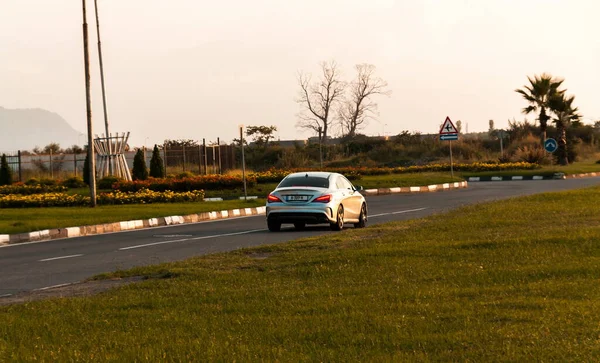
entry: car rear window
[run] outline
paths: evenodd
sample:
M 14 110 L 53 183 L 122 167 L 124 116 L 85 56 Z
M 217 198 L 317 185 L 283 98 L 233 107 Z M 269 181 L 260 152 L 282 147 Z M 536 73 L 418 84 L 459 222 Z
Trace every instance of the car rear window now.
M 289 177 L 284 179 L 277 187 L 290 187 L 297 186 L 308 187 L 312 187 L 329 188 L 329 181 L 327 178 L 311 176 L 300 176 L 296 177 Z

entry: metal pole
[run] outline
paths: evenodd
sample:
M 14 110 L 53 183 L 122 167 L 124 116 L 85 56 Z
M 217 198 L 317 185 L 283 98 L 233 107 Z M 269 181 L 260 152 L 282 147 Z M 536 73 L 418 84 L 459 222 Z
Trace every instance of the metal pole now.
M 77 153 L 75 153 L 73 154 L 74 158 L 73 157 L 74 165 L 74 175 L 76 178 L 78 173 L 77 170 Z
M 242 173 L 243 179 L 244 195 L 244 199 L 247 200 L 246 175 L 245 177 L 245 162 L 244 147 L 243 130 L 243 126 L 244 125 L 240 126 L 240 140 L 242 156 Z
M 186 170 L 186 160 L 185 145 L 182 145 L 183 161 L 183 171 L 185 174 Z
M 113 176 L 113 161 L 112 148 L 109 131 L 109 127 L 107 110 L 105 88 L 104 74 L 100 32 L 99 17 L 98 11 L 97 0 L 94 0 L 97 32 L 98 44 L 97 42 L 98 48 L 99 64 L 101 79 L 101 86 L 103 106 L 105 126 L 106 138 L 108 145 L 108 154 L 109 174 Z
M 54 178 L 53 171 L 53 153 L 51 148 L 49 151 L 49 166 L 51 177 L 52 180 Z
M 164 156 L 163 158 L 164 176 L 168 175 L 167 174 L 167 144 L 166 141 L 163 145 L 163 152 Z
M 322 151 L 322 128 L 320 125 L 318 128 L 319 150 L 319 154 L 320 166 L 321 170 L 323 168 Z
M 22 165 L 21 152 L 22 151 L 18 150 L 18 159 L 19 177 L 19 182 L 22 182 Z
M 91 101 L 90 80 L 89 48 L 88 43 L 88 31 L 86 9 L 86 0 L 82 0 L 83 20 L 83 31 L 84 53 L 85 76 L 86 98 L 86 111 L 87 121 L 88 143 L 88 155 L 90 171 L 89 169 L 90 204 L 91 208 L 96 206 L 96 189 L 95 166 L 95 157 L 93 141 L 93 137 Z
M 450 163 L 451 173 L 451 177 L 454 178 L 453 171 L 453 164 L 452 147 L 452 142 L 451 140 L 449 141 L 450 145 Z
M 218 158 L 219 174 L 222 174 L 222 170 L 221 153 L 220 139 L 218 136 L 217 140 L 218 150 Z
M 202 149 L 200 145 L 198 145 L 198 175 L 202 175 Z
M 206 175 L 208 174 L 207 165 L 207 150 L 205 138 L 203 138 L 203 145 L 204 163 L 204 174 Z

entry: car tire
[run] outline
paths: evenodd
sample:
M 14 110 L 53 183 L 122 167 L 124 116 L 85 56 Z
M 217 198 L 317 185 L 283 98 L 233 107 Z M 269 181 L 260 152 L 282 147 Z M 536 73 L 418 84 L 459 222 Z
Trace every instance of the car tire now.
M 281 227 L 281 223 L 280 222 L 272 221 L 268 221 L 267 223 L 269 231 L 273 232 L 277 232 L 280 231 Z
M 330 224 L 331 229 L 335 231 L 339 231 L 343 229 L 344 223 L 344 209 L 343 205 L 340 204 L 337 211 L 337 215 L 336 220 L 335 222 Z
M 306 226 L 306 223 L 302 222 L 298 222 L 294 223 L 294 226 L 296 230 L 304 230 Z
M 361 207 L 361 211 L 359 217 L 359 222 L 354 224 L 354 227 L 357 228 L 365 228 L 367 223 L 367 213 L 366 206 L 364 203 Z

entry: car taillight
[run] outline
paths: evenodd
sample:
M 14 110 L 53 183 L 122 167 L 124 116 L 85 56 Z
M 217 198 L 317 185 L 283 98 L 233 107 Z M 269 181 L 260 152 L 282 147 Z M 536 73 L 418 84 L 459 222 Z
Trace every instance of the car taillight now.
M 267 201 L 270 202 L 282 202 L 281 199 L 274 195 L 270 194 L 269 194 L 267 198 Z
M 327 203 L 331 201 L 331 195 L 329 194 L 325 195 L 323 195 L 318 197 L 313 200 L 313 202 L 323 203 Z

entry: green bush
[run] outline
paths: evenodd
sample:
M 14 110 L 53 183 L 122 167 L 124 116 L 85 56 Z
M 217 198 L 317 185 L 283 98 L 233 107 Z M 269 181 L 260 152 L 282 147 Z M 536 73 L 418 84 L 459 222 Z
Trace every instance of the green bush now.
M 188 178 L 192 178 L 196 176 L 194 173 L 187 171 L 185 172 L 180 173 L 175 177 L 179 179 Z
M 61 185 L 68 188 L 82 188 L 86 186 L 86 185 L 82 178 L 80 177 L 71 177 L 62 181 Z
M 135 155 L 133 163 L 132 178 L 134 180 L 146 180 L 148 177 L 148 170 L 146 166 L 145 159 L 144 151 L 139 148 Z
M 155 145 L 153 151 L 150 163 L 150 167 L 149 176 L 155 178 L 161 178 L 165 177 L 164 163 L 157 145 Z
M 123 181 L 123 179 L 115 176 L 108 176 L 101 178 L 97 183 L 97 188 L 100 189 L 112 189 L 114 184 Z
M 86 185 L 90 185 L 90 168 L 89 155 L 86 151 L 86 155 L 83 167 L 83 171 L 82 172 L 83 176 L 83 180 Z
M 0 195 L 29 195 L 49 193 L 63 192 L 67 191 L 67 187 L 58 185 L 52 186 L 38 184 L 34 185 L 28 185 L 21 183 L 17 183 L 10 185 L 0 186 Z
M 41 185 L 48 186 L 54 186 L 58 185 L 58 181 L 54 179 L 47 178 L 43 178 L 39 180 L 39 184 Z
M 31 178 L 24 182 L 26 183 L 23 184 L 31 186 L 36 185 L 40 185 L 40 183 L 39 179 L 35 178 Z
M 7 159 L 5 154 L 2 154 L 1 160 L 0 163 L 0 185 L 8 185 L 12 184 L 12 171 L 8 164 Z

